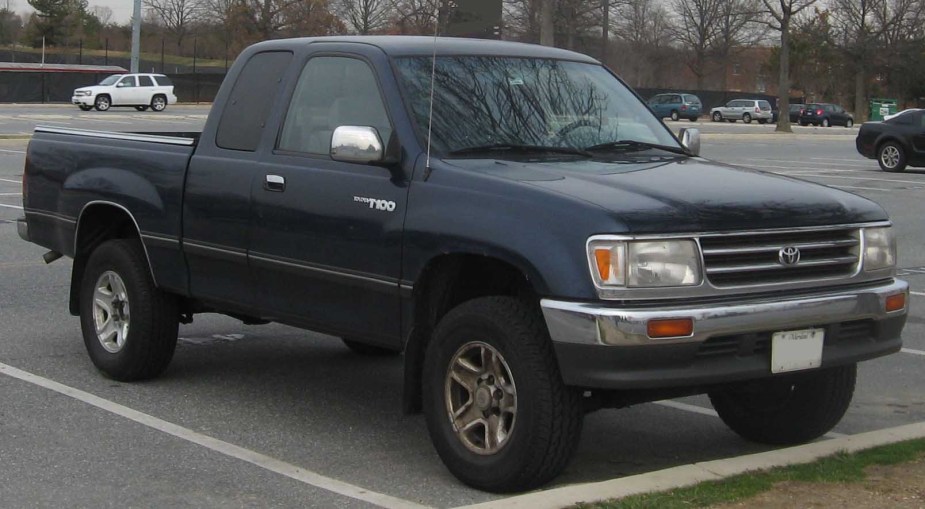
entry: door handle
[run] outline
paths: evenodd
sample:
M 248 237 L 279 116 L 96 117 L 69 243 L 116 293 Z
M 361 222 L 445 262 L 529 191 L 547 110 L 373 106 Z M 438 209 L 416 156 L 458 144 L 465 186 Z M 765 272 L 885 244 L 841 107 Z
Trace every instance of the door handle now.
M 277 175 L 267 174 L 265 180 L 264 189 L 269 191 L 278 192 L 283 192 L 285 189 L 285 178 L 281 176 Z

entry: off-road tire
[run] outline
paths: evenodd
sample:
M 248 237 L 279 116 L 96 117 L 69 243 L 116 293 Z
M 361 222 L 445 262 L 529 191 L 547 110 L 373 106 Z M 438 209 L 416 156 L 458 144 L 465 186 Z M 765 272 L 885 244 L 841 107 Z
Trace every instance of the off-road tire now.
M 498 296 L 478 298 L 464 303 L 451 310 L 440 320 L 426 353 L 423 377 L 423 406 L 430 435 L 437 452 L 449 470 L 464 483 L 479 489 L 495 492 L 523 491 L 542 485 L 558 475 L 567 465 L 578 443 L 583 419 L 579 393 L 563 383 L 548 333 L 539 310 L 515 298 Z M 448 368 L 459 353 L 474 343 L 485 344 L 496 350 L 509 369 L 516 395 L 516 413 L 506 443 L 489 455 L 472 452 L 454 430 L 449 418 L 448 393 Z
M 381 356 L 393 356 L 399 354 L 399 350 L 368 344 L 354 340 L 345 338 L 341 338 L 343 343 L 354 353 L 359 355 L 372 357 Z
M 80 293 L 80 322 L 86 348 L 93 364 L 106 375 L 113 379 L 125 382 L 153 378 L 162 373 L 171 361 L 177 343 L 179 316 L 176 298 L 155 287 L 142 246 L 137 239 L 118 239 L 105 242 L 95 249 L 90 256 L 82 279 Z M 98 336 L 94 319 L 94 299 L 98 284 L 105 273 L 116 274 L 124 286 L 130 311 L 128 330 L 122 348 L 115 352 L 108 351 Z
M 841 419 L 847 410 L 853 396 L 856 379 L 856 364 L 791 375 L 742 384 L 709 393 L 710 400 L 722 420 L 735 432 L 746 439 L 760 443 L 782 445 L 803 443 L 819 437 L 832 429 Z

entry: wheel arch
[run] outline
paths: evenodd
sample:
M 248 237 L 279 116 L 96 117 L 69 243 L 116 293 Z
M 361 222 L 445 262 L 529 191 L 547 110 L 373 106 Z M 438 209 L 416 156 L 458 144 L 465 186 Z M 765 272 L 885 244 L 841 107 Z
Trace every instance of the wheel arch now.
M 512 296 L 538 303 L 539 290 L 530 275 L 531 271 L 501 257 L 469 253 L 443 253 L 428 260 L 415 282 L 410 300 L 410 313 L 406 313 L 412 324 L 404 348 L 405 353 L 403 409 L 407 414 L 420 413 L 422 405 L 421 387 L 424 356 L 435 326 L 447 312 L 462 303 L 480 297 L 500 295 Z
M 70 285 L 69 308 L 70 313 L 75 316 L 79 314 L 79 294 L 80 286 L 86 264 L 93 250 L 106 241 L 114 239 L 128 239 L 135 238 L 141 244 L 148 270 L 156 286 L 157 284 L 150 260 L 150 256 L 141 236 L 141 231 L 135 218 L 127 208 L 117 203 L 106 201 L 91 201 L 83 206 L 77 220 L 74 238 L 74 258 Z

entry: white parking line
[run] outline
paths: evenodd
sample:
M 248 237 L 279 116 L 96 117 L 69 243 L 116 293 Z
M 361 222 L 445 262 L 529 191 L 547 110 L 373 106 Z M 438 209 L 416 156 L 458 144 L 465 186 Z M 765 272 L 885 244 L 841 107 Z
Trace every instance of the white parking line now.
M 0 207 L 10 208 L 14 209 L 23 210 L 23 207 L 19 206 L 12 205 L 0 204 Z
M 0 153 L 7 153 L 22 154 L 26 154 L 26 151 L 10 150 L 4 149 L 0 149 Z
M 925 356 L 925 351 L 906 348 L 901 349 L 901 352 L 909 354 L 924 356 Z
M 832 184 L 828 186 L 831 187 L 841 189 L 853 189 L 862 190 L 875 191 L 888 192 L 893 191 L 893 189 L 885 188 L 875 188 L 855 186 L 837 185 Z
M 21 193 L 0 193 L 0 196 L 21 196 Z
M 422 509 L 427 507 L 416 503 L 373 491 L 318 474 L 314 472 L 191 430 L 85 392 L 37 375 L 0 363 L 0 373 L 44 388 L 74 399 L 148 427 L 201 446 L 224 455 L 237 459 L 306 484 L 347 497 L 387 508 L 397 508 Z
M 5 182 L 20 184 L 22 184 L 22 182 L 20 181 L 8 179 L 0 178 L 0 181 Z
M 925 293 L 921 292 L 910 291 L 909 293 L 913 295 L 920 296 L 925 296 Z

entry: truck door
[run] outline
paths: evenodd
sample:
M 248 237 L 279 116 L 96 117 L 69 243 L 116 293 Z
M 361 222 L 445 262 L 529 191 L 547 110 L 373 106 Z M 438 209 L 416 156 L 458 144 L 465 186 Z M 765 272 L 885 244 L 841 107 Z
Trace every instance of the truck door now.
M 265 317 L 347 337 L 354 337 L 385 346 L 400 346 L 399 289 L 402 232 L 408 183 L 398 172 L 382 166 L 334 161 L 330 156 L 331 135 L 339 125 L 368 126 L 376 128 L 385 146 L 394 132 L 373 66 L 360 55 L 331 52 L 332 44 L 309 55 L 298 79 L 276 143 L 262 161 L 260 173 L 253 186 L 253 225 L 250 258 L 257 280 L 259 304 Z

